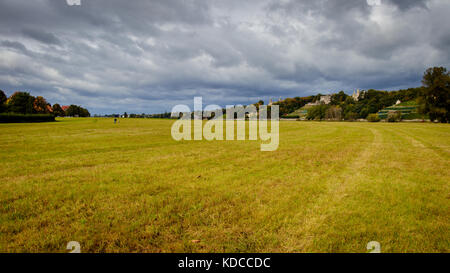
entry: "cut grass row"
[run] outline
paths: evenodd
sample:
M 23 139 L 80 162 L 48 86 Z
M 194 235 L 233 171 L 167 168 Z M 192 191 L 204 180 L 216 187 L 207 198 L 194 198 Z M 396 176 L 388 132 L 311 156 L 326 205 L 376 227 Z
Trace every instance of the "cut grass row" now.
M 274 152 L 261 152 L 259 141 L 189 141 L 175 142 L 170 136 L 171 120 L 125 119 L 114 125 L 111 119 L 63 119 L 55 123 L 31 124 L 0 124 L 0 224 L 0 252 L 64 252 L 68 241 L 79 241 L 83 252 L 364 252 L 369 241 L 380 241 L 383 252 L 450 252 L 449 228 L 450 202 L 449 180 L 450 126 L 438 124 L 396 124 L 280 122 L 280 148 Z

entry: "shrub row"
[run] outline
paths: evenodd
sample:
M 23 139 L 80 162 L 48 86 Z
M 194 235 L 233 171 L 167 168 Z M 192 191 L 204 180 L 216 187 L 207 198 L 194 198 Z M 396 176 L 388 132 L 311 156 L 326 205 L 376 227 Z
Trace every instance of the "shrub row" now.
M 288 115 L 283 116 L 283 118 L 292 119 L 297 119 L 301 117 L 297 114 L 290 114 Z
M 42 122 L 51 122 L 55 121 L 55 119 L 54 115 L 50 114 L 28 114 L 6 113 L 1 113 L 0 116 L 0 123 L 21 123 Z

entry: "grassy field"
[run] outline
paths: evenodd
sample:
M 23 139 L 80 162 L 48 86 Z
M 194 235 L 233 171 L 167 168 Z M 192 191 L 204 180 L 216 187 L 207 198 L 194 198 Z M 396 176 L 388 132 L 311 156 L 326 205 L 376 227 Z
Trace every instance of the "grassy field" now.
M 274 152 L 260 152 L 260 141 L 173 141 L 170 135 L 171 120 L 123 119 L 117 125 L 110 119 L 62 119 L 54 123 L 28 124 L 0 124 L 0 252 L 67 252 L 66 245 L 69 241 L 80 241 L 82 252 L 365 252 L 368 241 L 380 241 L 382 252 L 450 252 L 450 126 L 438 124 L 402 123 L 395 124 L 375 123 L 280 122 L 280 148 Z

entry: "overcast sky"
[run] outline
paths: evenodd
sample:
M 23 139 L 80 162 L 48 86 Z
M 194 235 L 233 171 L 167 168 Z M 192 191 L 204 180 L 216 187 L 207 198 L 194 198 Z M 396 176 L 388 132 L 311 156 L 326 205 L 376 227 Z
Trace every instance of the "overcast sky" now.
M 192 104 L 194 96 L 203 96 L 204 104 L 249 104 L 262 99 L 267 103 L 270 98 L 302 96 L 319 93 L 325 94 L 343 90 L 350 93 L 357 88 L 366 89 L 372 88 L 386 90 L 419 86 L 424 69 L 431 66 L 450 66 L 450 0 L 381 0 L 381 5 L 370 6 L 378 0 L 306 0 L 302 1 L 204 0 L 200 1 L 186 0 L 81 0 L 81 6 L 68 6 L 65 0 L 0 0 L 0 88 L 10 95 L 15 91 L 28 91 L 35 96 L 42 95 L 51 103 L 78 104 L 88 108 L 92 114 L 117 113 L 155 113 L 171 110 L 174 105 L 181 103 Z

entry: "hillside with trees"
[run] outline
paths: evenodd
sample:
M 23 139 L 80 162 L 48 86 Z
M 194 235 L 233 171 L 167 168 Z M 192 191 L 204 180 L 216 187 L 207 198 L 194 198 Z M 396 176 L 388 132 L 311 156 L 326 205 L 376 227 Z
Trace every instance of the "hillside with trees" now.
M 371 89 L 361 92 L 361 95 L 356 99 L 348 95 L 343 91 L 331 95 L 331 102 L 327 104 L 319 103 L 321 93 L 315 96 L 290 98 L 274 103 L 274 105 L 279 105 L 280 111 L 280 116 L 286 118 L 299 118 L 302 112 L 308 120 L 348 120 L 367 119 L 371 116 L 370 120 L 375 120 L 372 115 L 376 115 L 383 110 L 393 106 L 398 102 L 406 102 L 417 106 L 422 117 L 429 117 L 431 121 L 435 121 L 448 123 L 450 119 L 450 76 L 446 68 L 440 67 L 429 68 L 424 74 L 422 82 L 425 86 L 394 91 L 383 91 Z M 316 102 L 317 105 L 311 106 L 311 102 Z

